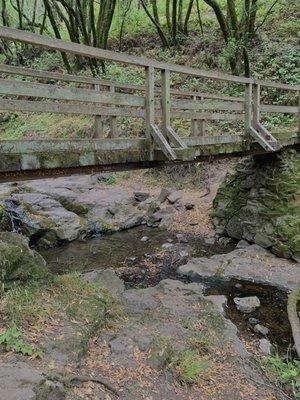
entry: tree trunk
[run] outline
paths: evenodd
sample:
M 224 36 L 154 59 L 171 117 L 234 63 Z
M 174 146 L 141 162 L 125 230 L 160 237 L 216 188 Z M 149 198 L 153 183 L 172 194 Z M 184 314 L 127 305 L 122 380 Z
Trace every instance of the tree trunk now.
M 184 23 L 184 29 L 183 31 L 186 36 L 188 33 L 188 25 L 190 18 L 193 6 L 194 0 L 190 0 L 189 2 L 187 11 Z
M 141 3 L 142 7 L 149 18 L 156 28 L 157 31 L 160 37 L 163 47 L 169 47 L 169 44 L 167 38 L 164 33 L 160 25 L 156 21 L 149 11 L 147 7 L 144 2 L 144 0 L 140 0 L 140 5 Z
M 220 27 L 226 44 L 228 44 L 230 35 L 226 19 L 218 3 L 214 0 L 204 0 L 214 11 Z
M 57 39 L 61 39 L 61 37 L 60 32 L 53 14 L 52 11 L 51 5 L 50 5 L 48 0 L 42 0 L 44 1 L 44 5 L 48 15 L 49 20 L 53 29 L 55 35 Z M 68 72 L 70 73 L 72 72 L 71 67 L 69 63 L 68 59 L 65 53 L 61 51 L 61 55 L 65 66 Z
M 177 32 L 177 0 L 172 0 L 172 38 L 174 44 L 176 42 Z
M 166 0 L 166 17 L 167 25 L 169 33 L 170 35 L 171 33 L 171 25 L 170 8 L 170 0 Z
M 178 18 L 177 16 L 178 22 L 178 31 L 183 32 L 183 0 L 178 0 Z

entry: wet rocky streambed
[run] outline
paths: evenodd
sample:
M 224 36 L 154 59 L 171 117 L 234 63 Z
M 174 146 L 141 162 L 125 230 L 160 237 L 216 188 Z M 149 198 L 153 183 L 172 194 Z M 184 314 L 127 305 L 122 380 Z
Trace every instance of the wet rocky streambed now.
M 186 281 L 200 281 L 206 286 L 205 295 L 224 295 L 227 299 L 225 314 L 237 327 L 240 335 L 246 339 L 258 340 L 266 337 L 281 354 L 291 354 L 292 337 L 286 309 L 287 293 L 272 286 L 232 279 L 227 281 L 209 277 L 194 279 L 177 274 L 177 268 L 186 263 L 192 257 L 209 257 L 215 254 L 229 253 L 234 248 L 233 244 L 222 246 L 216 243 L 210 243 L 201 237 L 185 234 L 176 234 L 143 225 L 138 227 L 108 235 L 96 236 L 91 239 L 74 241 L 56 248 L 40 251 L 52 271 L 60 273 L 74 271 L 87 271 L 111 268 L 124 280 L 127 287 L 143 287 L 154 286 L 163 279 L 170 278 Z M 244 313 L 238 310 L 234 302 L 235 297 L 257 296 L 260 301 L 260 307 L 250 313 Z M 269 331 L 267 335 L 255 332 L 253 328 L 253 321 L 262 325 Z

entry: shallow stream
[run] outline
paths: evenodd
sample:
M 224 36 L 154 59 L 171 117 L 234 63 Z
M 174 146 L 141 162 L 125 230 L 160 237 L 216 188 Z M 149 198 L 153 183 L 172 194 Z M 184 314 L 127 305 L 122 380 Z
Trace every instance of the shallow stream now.
M 114 268 L 119 276 L 124 280 L 127 287 L 143 287 L 155 285 L 161 280 L 166 278 L 181 279 L 176 273 L 178 266 L 186 262 L 189 257 L 208 257 L 214 254 L 228 252 L 234 249 L 232 245 L 226 247 L 215 244 L 207 244 L 203 238 L 185 234 L 175 234 L 142 225 L 138 227 L 108 235 L 99 236 L 86 240 L 71 242 L 60 247 L 46 250 L 41 252 L 53 272 L 63 273 L 73 271 L 87 271 L 97 269 Z M 226 309 L 226 315 L 238 328 L 241 335 L 248 339 L 258 339 L 263 337 L 253 332 L 248 317 L 255 317 L 265 326 L 269 329 L 268 339 L 277 347 L 280 353 L 289 352 L 291 340 L 291 333 L 286 310 L 287 294 L 269 286 L 264 286 L 247 282 L 233 281 L 226 283 L 205 280 L 204 282 L 207 287 L 206 294 L 226 295 L 228 301 Z M 251 314 L 243 314 L 236 309 L 233 299 L 237 297 L 253 296 L 255 295 L 261 300 L 261 307 Z

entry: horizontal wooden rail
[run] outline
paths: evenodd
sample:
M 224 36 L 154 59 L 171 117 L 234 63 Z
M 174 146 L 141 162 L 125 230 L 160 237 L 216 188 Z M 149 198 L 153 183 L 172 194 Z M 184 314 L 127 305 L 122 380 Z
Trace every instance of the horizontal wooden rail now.
M 119 93 L 113 93 L 105 91 L 98 92 L 94 90 L 70 87 L 62 87 L 55 85 L 44 84 L 13 80 L 0 79 L 0 94 L 5 95 L 13 95 L 51 99 L 73 101 L 92 102 L 97 103 L 130 106 L 145 107 L 145 98 L 143 97 L 129 94 Z
M 171 72 L 185 74 L 196 77 L 220 80 L 239 83 L 252 83 L 254 79 L 236 76 L 216 71 L 207 71 L 195 68 L 173 64 L 161 62 L 152 59 L 120 53 L 71 42 L 66 42 L 61 40 L 39 35 L 21 30 L 5 27 L 0 27 L 0 38 L 11 41 L 20 42 L 56 51 L 60 51 L 84 57 L 117 62 L 132 65 L 139 67 L 150 67 L 162 70 L 166 69 Z
M 190 110 L 199 111 L 204 110 L 227 111 L 243 111 L 244 109 L 244 105 L 240 103 L 228 102 L 213 101 L 209 102 L 208 101 L 176 100 L 172 100 L 171 103 L 171 107 L 178 109 Z
M 113 87 L 119 89 L 141 91 L 145 91 L 146 87 L 142 85 L 130 84 L 126 84 L 118 82 L 85 76 L 81 76 L 44 71 L 27 68 L 8 65 L 0 64 L 0 73 L 11 75 L 19 76 L 32 77 L 38 79 L 56 80 L 58 81 L 79 83 L 80 84 L 97 85 L 109 87 Z M 231 101 L 244 102 L 244 97 L 219 95 L 196 91 L 185 91 L 177 89 L 170 89 L 171 94 L 185 97 L 189 97 L 193 96 L 211 99 L 215 99 L 227 101 Z M 161 93 L 161 87 L 155 87 L 155 93 Z
M 122 117 L 128 117 L 145 118 L 145 110 L 129 107 L 109 107 L 101 106 L 97 107 L 93 104 L 71 103 L 52 102 L 46 101 L 22 100 L 16 100 L 0 99 L 0 111 L 20 112 L 37 113 L 52 113 L 61 114 L 84 115 L 88 115 L 97 116 L 95 115 Z M 174 118 L 202 120 L 212 120 L 219 121 L 223 120 L 232 121 L 244 120 L 243 114 L 226 114 L 220 113 L 198 112 L 180 111 L 171 109 L 171 116 Z M 161 118 L 161 109 L 156 107 L 156 115 Z
M 266 105 L 262 104 L 260 107 L 260 111 L 262 112 L 273 113 L 287 113 L 298 114 L 299 110 L 300 109 L 296 106 L 292 106 L 276 105 Z
M 118 108 L 113 107 L 97 106 L 96 108 L 94 104 L 71 103 L 67 103 L 43 101 L 15 100 L 0 99 L 0 111 L 44 113 L 70 114 L 75 115 L 92 115 L 128 117 L 128 116 L 133 117 L 144 118 L 146 112 L 142 109 L 126 107 Z
M 260 80 L 255 79 L 254 82 L 256 84 L 265 87 L 267 87 L 275 89 L 280 89 L 288 91 L 300 91 L 300 85 L 285 84 L 281 83 L 268 81 Z

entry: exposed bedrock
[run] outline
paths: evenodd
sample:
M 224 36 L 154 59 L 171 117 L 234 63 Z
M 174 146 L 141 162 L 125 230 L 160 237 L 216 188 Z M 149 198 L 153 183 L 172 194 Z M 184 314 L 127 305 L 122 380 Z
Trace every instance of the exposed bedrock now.
M 214 222 L 218 235 L 227 236 L 237 239 L 244 239 L 251 243 L 255 243 L 271 251 L 279 257 L 290 258 L 300 262 L 300 153 L 295 150 L 287 150 L 280 153 L 250 158 L 238 164 L 234 172 L 228 176 L 219 189 L 214 202 Z
M 46 248 L 95 234 L 118 231 L 147 223 L 150 226 L 168 227 L 172 222 L 172 214 L 178 202 L 174 205 L 168 200 L 161 201 L 151 196 L 147 193 L 131 192 L 122 187 L 106 183 L 110 179 L 105 174 L 91 176 L 73 176 L 65 178 L 48 179 L 16 184 L 0 184 L 0 230 L 19 232 L 28 237 L 31 245 Z

